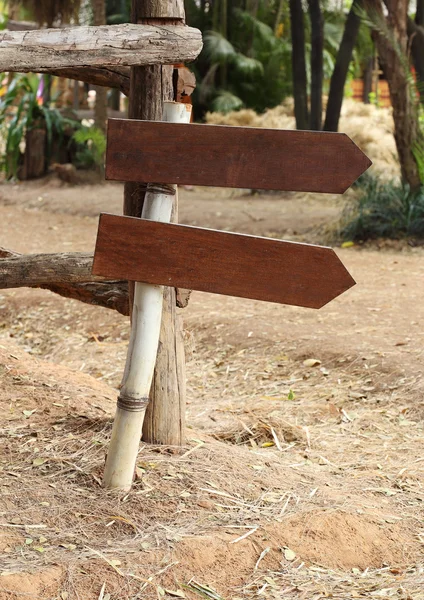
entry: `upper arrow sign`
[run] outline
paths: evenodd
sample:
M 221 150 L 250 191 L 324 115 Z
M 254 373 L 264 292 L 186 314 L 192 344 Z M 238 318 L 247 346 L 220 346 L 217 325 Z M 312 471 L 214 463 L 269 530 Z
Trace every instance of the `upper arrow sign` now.
M 171 123 L 113 119 L 109 120 L 106 177 L 111 180 L 183 184 L 308 192 L 343 193 L 372 163 L 345 133 L 276 130 L 254 128 Z
M 112 278 L 121 278 L 153 284 L 157 284 L 313 308 L 319 308 L 354 285 L 355 282 L 332 249 L 323 247 L 179 225 L 175 225 L 134 218 L 103 214 L 100 219 L 93 269 L 94 274 Z

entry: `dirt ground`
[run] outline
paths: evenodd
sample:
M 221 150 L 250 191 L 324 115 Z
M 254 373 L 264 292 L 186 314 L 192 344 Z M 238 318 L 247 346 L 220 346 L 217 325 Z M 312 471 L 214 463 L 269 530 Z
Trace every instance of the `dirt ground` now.
M 136 482 L 129 495 L 107 494 L 100 486 L 116 397 L 128 341 L 128 319 L 108 310 L 84 305 L 41 290 L 2 290 L 0 298 L 0 600 L 24 598 L 74 600 L 151 599 L 179 597 L 224 599 L 265 598 L 279 599 L 364 598 L 424 600 L 424 457 L 422 356 L 424 309 L 424 252 L 422 248 L 377 246 L 336 250 L 359 285 L 318 311 L 198 293 L 194 293 L 183 314 L 186 326 L 188 441 L 182 450 L 141 445 Z M 122 189 L 121 185 L 67 187 L 50 180 L 22 185 L 3 185 L 0 189 L 0 246 L 20 252 L 93 251 L 99 211 L 121 213 Z M 180 221 L 189 224 L 311 242 L 325 242 L 345 203 L 345 198 L 301 194 L 265 195 L 216 189 L 180 191 Z

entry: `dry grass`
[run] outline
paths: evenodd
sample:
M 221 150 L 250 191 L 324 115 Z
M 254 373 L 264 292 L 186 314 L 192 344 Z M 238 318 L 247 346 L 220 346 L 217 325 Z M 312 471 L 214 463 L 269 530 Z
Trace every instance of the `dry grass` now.
M 202 597 L 230 599 L 269 598 L 275 599 L 370 598 L 423 599 L 424 502 L 422 341 L 418 325 L 424 317 L 422 249 L 405 252 L 364 252 L 345 250 L 341 255 L 360 285 L 319 312 L 195 293 L 184 315 L 187 326 L 188 384 L 188 440 L 185 448 L 140 447 L 138 478 L 130 495 L 106 494 L 100 485 L 115 400 L 128 339 L 128 321 L 115 314 L 33 290 L 3 291 L 0 297 L 1 324 L 0 339 L 0 600 L 35 598 L 39 600 L 96 600 L 172 598 L 164 590 L 183 593 L 191 600 Z M 37 212 L 37 220 L 48 214 L 50 228 L 34 228 L 34 215 L 9 205 L 12 216 L 6 234 L 27 243 L 31 250 L 51 248 L 56 224 L 60 231 L 80 227 L 73 237 L 63 237 L 74 244 L 92 243 L 85 219 Z
M 99 485 L 110 431 L 109 399 L 96 406 L 89 398 L 99 394 L 62 367 L 48 366 L 49 380 L 44 363 L 30 358 L 16 347 L 1 352 L 4 426 L 0 433 L 2 448 L 0 531 L 6 537 L 1 570 L 7 572 L 47 571 L 61 564 L 58 590 L 76 598 L 97 598 L 101 588 L 125 598 L 157 598 L 162 588 L 183 591 L 189 599 L 200 595 L 181 586 L 193 578 L 202 585 L 210 584 L 226 599 L 238 597 L 293 598 L 320 598 L 331 593 L 336 598 L 379 597 L 414 598 L 423 598 L 422 545 L 423 466 L 419 443 L 423 438 L 422 425 L 414 419 L 413 395 L 417 392 L 417 381 L 377 367 L 371 377 L 364 377 L 362 365 L 357 359 L 326 354 L 313 368 L 303 365 L 308 356 L 277 353 L 278 349 L 259 341 L 243 349 L 233 345 L 217 350 L 202 340 L 202 331 L 197 332 L 198 343 L 190 342 L 194 357 L 189 368 L 191 390 L 199 386 L 206 397 L 213 391 L 223 393 L 212 409 L 216 441 L 199 431 L 191 431 L 186 449 L 141 447 L 138 463 L 138 480 L 127 496 L 105 493 Z M 400 408 L 392 404 L 392 393 L 400 385 L 408 400 Z M 337 379 L 351 384 L 330 393 Z M 13 574 L 0 579 L 4 590 L 13 580 Z M 340 547 L 335 546 L 336 531 L 342 532 Z M 295 559 L 285 559 L 287 547 L 295 553 Z M 74 389 L 72 408 L 66 400 Z M 226 567 L 235 560 L 236 570 Z M 288 399 L 292 387 L 296 397 Z M 350 537 L 354 547 L 347 550 Z

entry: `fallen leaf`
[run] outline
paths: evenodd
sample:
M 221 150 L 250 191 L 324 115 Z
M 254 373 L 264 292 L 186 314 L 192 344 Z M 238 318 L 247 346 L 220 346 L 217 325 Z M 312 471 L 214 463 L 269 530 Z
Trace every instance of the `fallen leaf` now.
M 296 558 L 296 554 L 294 551 L 287 547 L 285 547 L 284 550 L 284 556 L 287 561 L 292 561 Z
M 33 413 L 35 413 L 37 409 L 33 409 L 35 410 L 24 410 L 22 411 L 23 413 L 26 417 L 30 417 Z
M 76 549 L 77 546 L 74 544 L 60 544 L 60 547 L 62 547 L 71 551 Z
M 303 361 L 303 365 L 306 367 L 312 367 L 317 366 L 321 364 L 321 362 L 319 359 L 311 358 Z
M 33 466 L 39 467 L 46 463 L 46 459 L 44 459 L 40 457 L 37 458 L 32 461 Z
M 177 590 L 174 591 L 174 590 L 165 589 L 165 593 L 170 596 L 175 597 L 182 598 L 186 598 L 186 597 L 183 591 Z

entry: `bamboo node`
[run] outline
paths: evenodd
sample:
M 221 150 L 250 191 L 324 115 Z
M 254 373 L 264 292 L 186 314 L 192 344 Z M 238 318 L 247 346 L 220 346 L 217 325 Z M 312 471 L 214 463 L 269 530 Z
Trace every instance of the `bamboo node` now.
M 149 183 L 147 187 L 147 192 L 155 194 L 162 194 L 175 196 L 176 194 L 176 190 L 175 186 L 166 184 L 153 183 Z
M 117 407 L 128 412 L 144 412 L 149 402 L 149 398 L 147 397 L 138 398 L 138 399 L 132 397 L 121 393 L 118 397 L 117 403 Z

